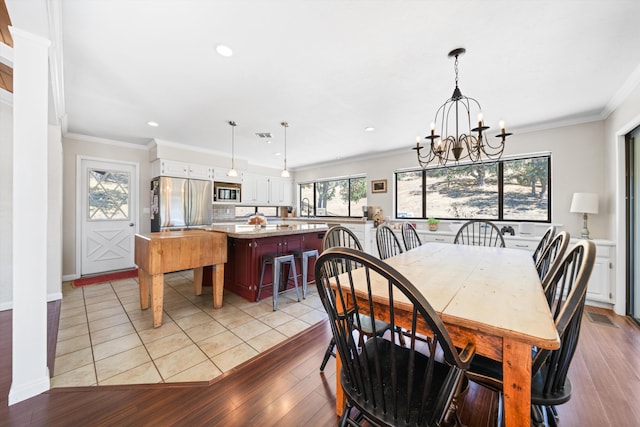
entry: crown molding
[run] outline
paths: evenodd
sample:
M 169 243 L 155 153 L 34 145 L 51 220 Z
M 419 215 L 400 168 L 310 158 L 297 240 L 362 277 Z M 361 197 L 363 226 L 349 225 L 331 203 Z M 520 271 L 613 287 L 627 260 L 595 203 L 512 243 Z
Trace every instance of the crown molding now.
M 80 142 L 97 143 L 114 146 L 125 148 L 148 151 L 147 145 L 143 145 L 113 140 L 91 136 L 73 133 L 63 132 L 63 138 L 70 139 Z

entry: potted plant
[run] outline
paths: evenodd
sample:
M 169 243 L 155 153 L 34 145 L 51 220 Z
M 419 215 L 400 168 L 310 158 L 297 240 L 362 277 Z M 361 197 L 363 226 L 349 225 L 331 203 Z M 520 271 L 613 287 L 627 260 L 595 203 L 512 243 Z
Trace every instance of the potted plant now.
M 427 220 L 429 232 L 430 231 L 437 231 L 440 220 L 431 217 Z

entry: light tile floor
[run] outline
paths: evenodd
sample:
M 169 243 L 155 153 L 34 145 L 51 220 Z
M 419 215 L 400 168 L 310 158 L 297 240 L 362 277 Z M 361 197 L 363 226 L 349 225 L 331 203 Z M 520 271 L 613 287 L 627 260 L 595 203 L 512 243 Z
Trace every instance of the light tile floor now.
M 140 310 L 137 279 L 128 279 L 75 288 L 69 282 L 64 284 L 52 387 L 208 381 L 326 318 L 325 313 L 315 287 L 310 284 L 307 298 L 297 302 L 294 291 L 279 296 L 277 312 L 273 310 L 270 296 L 256 304 L 225 290 L 222 308 L 213 310 L 211 288 L 204 288 L 201 297 L 193 294 L 192 270 L 165 274 L 164 314 L 162 327 L 152 328 L 151 310 Z

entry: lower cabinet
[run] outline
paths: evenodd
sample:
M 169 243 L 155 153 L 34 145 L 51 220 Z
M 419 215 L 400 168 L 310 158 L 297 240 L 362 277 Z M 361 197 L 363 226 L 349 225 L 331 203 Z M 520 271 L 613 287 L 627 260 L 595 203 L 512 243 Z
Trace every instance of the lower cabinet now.
M 252 239 L 244 239 L 228 238 L 228 261 L 225 267 L 225 288 L 251 301 L 255 301 L 257 297 L 262 258 L 266 254 L 286 254 L 292 250 L 301 248 L 316 249 L 320 252 L 322 239 L 324 232 L 310 233 Z M 264 283 L 272 283 L 272 268 L 270 264 L 265 270 Z M 315 260 L 311 259 L 309 266 L 308 280 L 312 282 Z M 261 299 L 272 296 L 272 287 L 267 287 L 261 293 Z M 299 275 L 301 274 L 301 267 L 297 261 L 296 269 Z M 293 288 L 293 281 L 287 284 L 289 288 Z M 299 286 L 302 286 L 301 277 L 298 277 Z M 288 270 L 283 273 L 287 278 Z

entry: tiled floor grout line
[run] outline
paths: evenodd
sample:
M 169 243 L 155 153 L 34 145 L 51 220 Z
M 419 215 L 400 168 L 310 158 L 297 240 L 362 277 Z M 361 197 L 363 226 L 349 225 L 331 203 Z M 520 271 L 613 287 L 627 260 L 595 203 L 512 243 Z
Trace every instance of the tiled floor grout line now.
M 175 307 L 163 312 L 166 324 L 171 323 L 176 330 L 168 335 L 161 334 L 150 342 L 148 334 L 143 340 L 143 332 L 153 328 L 148 328 L 149 315 L 133 316 L 135 311 L 132 307 L 134 290 L 138 285 L 136 278 L 108 282 L 104 288 L 82 287 L 81 292 L 84 322 L 87 330 L 93 376 L 92 385 L 131 383 L 131 378 L 147 378 L 146 382 L 167 382 L 186 381 L 194 377 L 200 378 L 203 373 L 210 372 L 210 380 L 234 367 L 234 360 L 247 360 L 316 322 L 319 310 L 316 301 L 301 299 L 300 303 L 291 298 L 282 299 L 282 319 L 271 317 L 270 301 L 252 303 L 230 293 L 225 293 L 229 314 L 215 315 L 203 300 L 195 299 L 186 282 L 192 282 L 192 276 L 180 272 L 165 282 L 165 294 Z M 93 330 L 92 324 L 110 317 L 94 315 L 102 310 L 114 310 L 117 306 L 127 323 L 144 349 L 145 361 L 136 359 L 143 354 L 139 352 L 124 371 L 110 366 L 107 360 L 139 347 L 133 343 L 134 347 L 121 349 L 111 355 L 108 346 L 100 348 L 100 353 L 107 350 L 100 362 L 96 360 L 96 346 L 125 337 L 130 334 L 119 335 L 120 331 L 110 336 L 108 330 L 126 323 L 105 326 L 98 330 Z M 186 343 L 181 347 L 177 347 L 168 353 L 153 358 L 149 345 L 159 340 L 178 334 L 177 339 Z M 72 382 L 90 367 L 74 362 L 72 357 L 66 360 L 68 369 L 58 375 L 67 375 L 56 387 L 73 386 Z M 193 345 L 193 353 L 185 353 L 192 364 L 182 365 L 171 360 L 171 354 L 182 350 Z M 213 338 L 222 334 L 234 337 L 233 347 L 219 346 Z M 196 328 L 210 322 L 219 331 L 210 336 L 200 335 Z M 76 347 L 76 343 L 70 341 L 68 349 L 61 357 L 67 356 L 79 351 L 85 351 L 87 360 L 86 347 Z M 208 320 L 204 322 L 194 317 L 191 324 L 189 316 L 200 316 L 203 312 Z M 193 313 L 176 316 L 183 306 L 188 311 L 195 309 Z M 104 360 L 101 370 L 102 375 L 109 374 L 107 378 L 99 378 L 98 364 Z M 157 363 L 160 359 L 168 356 L 162 367 Z M 66 335 L 62 342 L 74 339 L 73 335 Z M 264 332 L 259 333 L 251 329 L 253 325 Z M 66 328 L 76 327 L 73 319 Z M 100 342 L 96 343 L 96 334 L 100 334 Z M 246 330 L 241 328 L 252 321 Z M 90 309 L 93 304 L 103 306 Z M 181 378 L 171 381 L 167 381 L 172 377 Z M 126 280 L 133 280 L 128 283 L 118 283 Z M 69 305 L 76 304 L 72 298 Z M 69 298 L 73 295 L 69 287 Z M 111 305 L 107 302 L 115 297 Z M 263 308 L 253 304 L 264 304 Z M 103 301 L 101 296 L 109 296 Z M 210 294 L 203 298 L 212 298 Z

